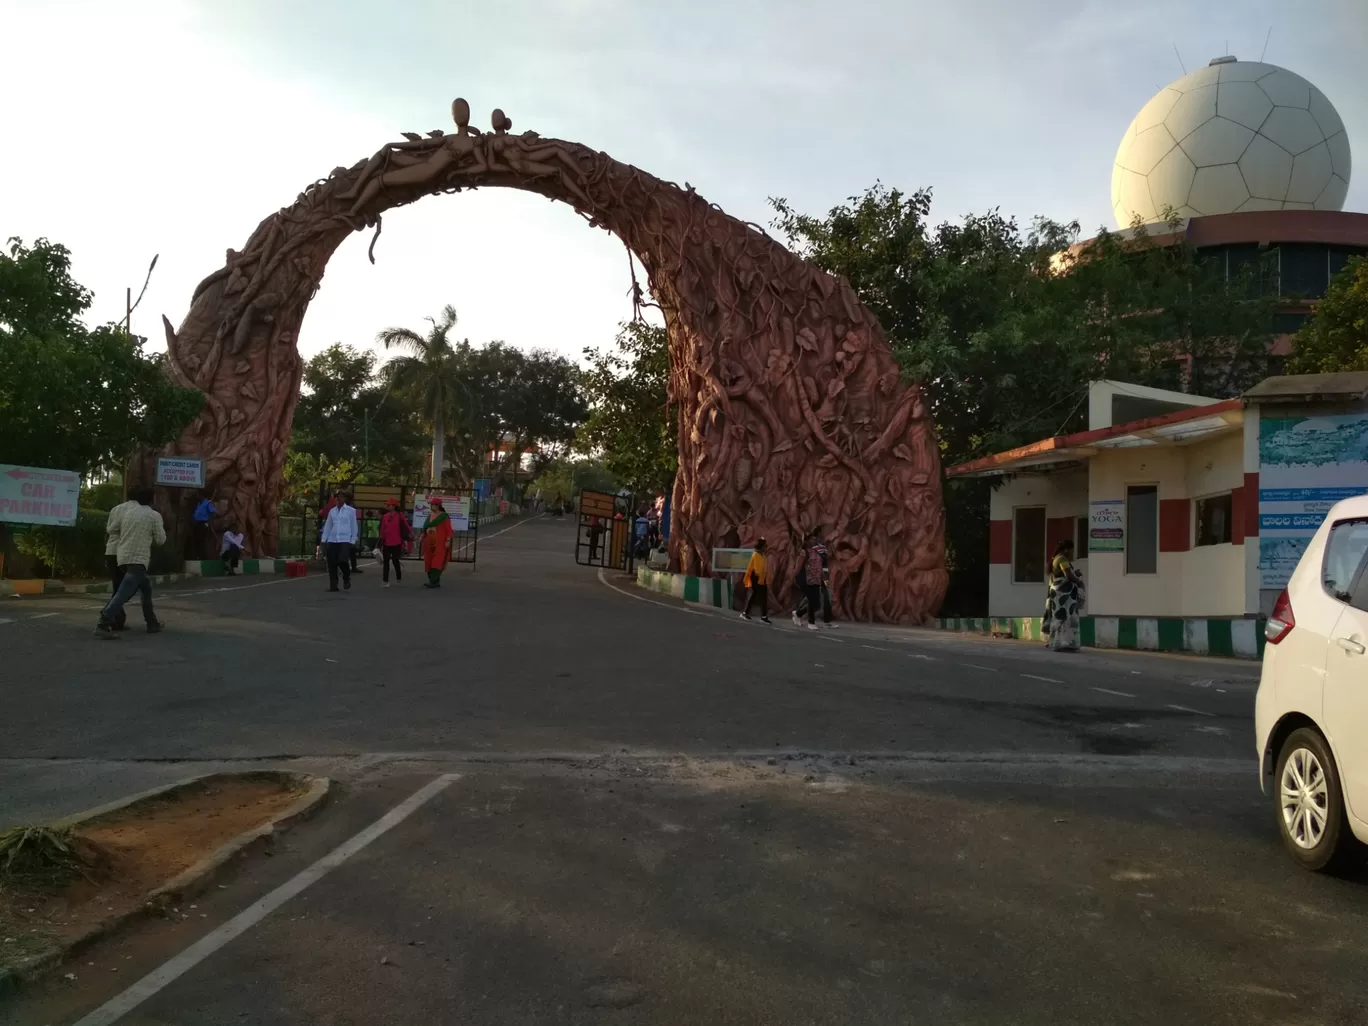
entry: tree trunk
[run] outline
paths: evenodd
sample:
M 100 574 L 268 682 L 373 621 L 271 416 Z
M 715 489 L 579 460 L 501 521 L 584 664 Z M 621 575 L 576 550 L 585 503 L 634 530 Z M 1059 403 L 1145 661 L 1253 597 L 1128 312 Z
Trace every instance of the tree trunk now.
M 439 414 L 434 420 L 433 430 L 432 461 L 430 474 L 432 483 L 437 489 L 441 488 L 444 465 L 444 439 L 442 418 Z

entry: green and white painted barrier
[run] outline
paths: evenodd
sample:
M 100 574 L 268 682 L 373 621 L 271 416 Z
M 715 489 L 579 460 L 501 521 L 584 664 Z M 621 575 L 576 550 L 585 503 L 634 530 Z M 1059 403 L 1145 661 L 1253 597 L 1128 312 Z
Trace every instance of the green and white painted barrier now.
M 733 594 L 731 581 L 723 578 L 706 578 L 672 573 L 640 567 L 637 571 L 637 584 L 645 589 L 691 602 L 728 610 L 733 609 Z
M 244 558 L 239 561 L 238 573 L 242 575 L 282 574 L 286 573 L 286 564 L 289 560 L 278 558 Z M 202 577 L 217 577 L 226 576 L 226 569 L 222 560 L 186 560 L 186 573 Z
M 1155 618 L 1084 616 L 1080 623 L 1081 643 L 1085 647 L 1184 653 L 1250 659 L 1261 659 L 1265 643 L 1262 618 Z M 940 629 L 994 634 L 1032 640 L 1044 640 L 1041 617 L 996 617 L 992 618 L 943 618 L 932 623 Z

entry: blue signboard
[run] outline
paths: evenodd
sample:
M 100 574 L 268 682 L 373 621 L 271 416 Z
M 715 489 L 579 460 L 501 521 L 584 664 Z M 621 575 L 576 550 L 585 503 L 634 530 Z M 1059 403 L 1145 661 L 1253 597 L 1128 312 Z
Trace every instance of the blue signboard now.
M 489 498 L 490 490 L 490 479 L 476 479 L 473 483 L 473 493 L 476 500 L 481 502 L 485 501 Z
M 1368 492 L 1368 418 L 1360 414 L 1309 416 L 1262 416 L 1259 427 L 1259 569 L 1261 589 L 1283 588 L 1332 504 L 1342 499 Z

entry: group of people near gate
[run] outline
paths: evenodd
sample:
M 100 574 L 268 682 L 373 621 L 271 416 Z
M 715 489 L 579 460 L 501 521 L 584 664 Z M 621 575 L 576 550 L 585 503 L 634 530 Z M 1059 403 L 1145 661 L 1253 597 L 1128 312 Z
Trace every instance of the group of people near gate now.
M 356 564 L 356 551 L 359 541 L 359 522 L 357 513 L 345 493 L 335 492 L 329 505 L 320 512 L 321 525 L 320 540 L 329 574 L 329 592 L 338 592 L 339 576 L 343 590 L 351 589 L 351 575 L 363 572 Z M 422 587 L 430 589 L 440 588 L 442 575 L 450 560 L 451 541 L 454 534 L 453 524 L 441 501 L 435 498 L 430 500 L 427 518 L 419 533 L 421 553 L 427 578 Z M 393 568 L 394 584 L 399 584 L 403 577 L 401 558 L 414 539 L 415 530 L 397 499 L 389 499 L 379 523 L 378 538 L 382 567 L 382 587 L 390 587 L 390 573 Z
M 796 582 L 800 595 L 799 603 L 790 613 L 795 625 L 802 626 L 805 617 L 807 629 L 815 631 L 817 611 L 821 609 L 823 624 L 830 629 L 836 627 L 832 612 L 829 550 L 823 535 L 823 529 L 819 526 L 808 530 L 804 537 Z M 758 604 L 761 622 L 772 623 L 768 615 L 768 597 L 769 579 L 767 543 L 763 537 L 756 542 L 741 582 L 748 592 L 745 607 L 740 615 L 743 620 L 752 620 L 751 611 Z

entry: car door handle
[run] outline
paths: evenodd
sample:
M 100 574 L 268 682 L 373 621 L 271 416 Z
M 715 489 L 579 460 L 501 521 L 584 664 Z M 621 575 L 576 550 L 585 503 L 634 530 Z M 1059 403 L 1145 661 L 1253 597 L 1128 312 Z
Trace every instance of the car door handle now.
M 1336 639 L 1338 645 L 1351 654 L 1363 655 L 1367 651 L 1364 644 L 1349 638 L 1340 637 Z

